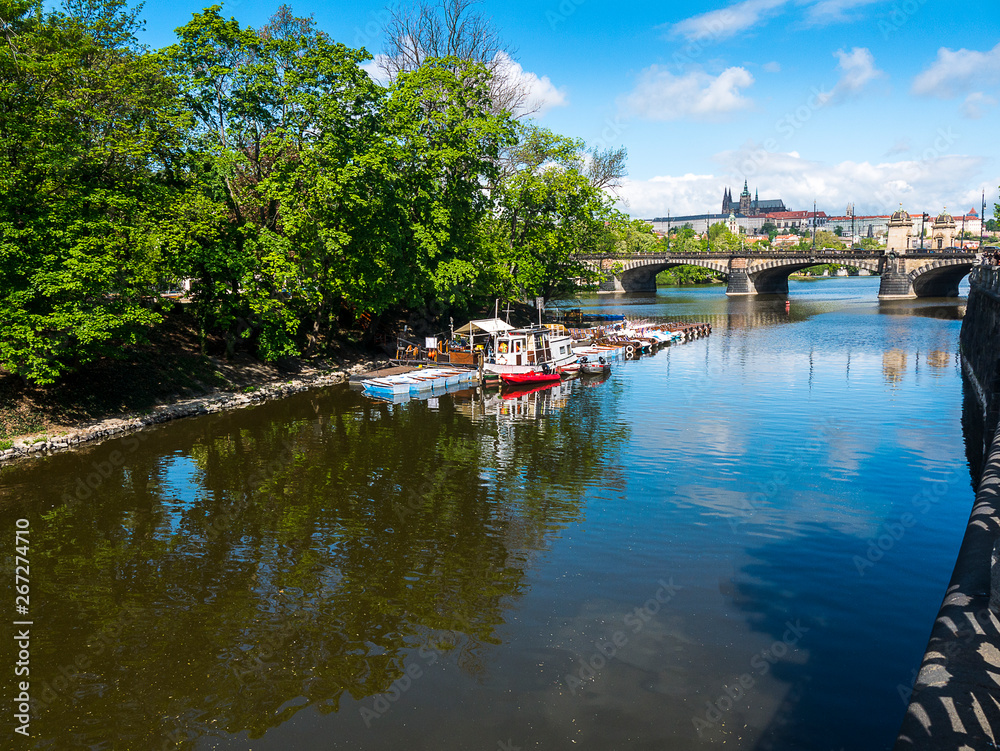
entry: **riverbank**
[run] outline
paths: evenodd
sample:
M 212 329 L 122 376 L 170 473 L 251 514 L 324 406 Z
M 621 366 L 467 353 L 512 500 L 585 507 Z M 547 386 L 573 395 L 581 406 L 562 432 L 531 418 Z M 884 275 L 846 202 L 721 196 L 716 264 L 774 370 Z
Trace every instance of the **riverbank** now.
M 911 694 L 901 685 L 900 696 L 909 703 L 894 751 L 914 749 L 995 748 L 1000 732 L 1000 693 L 995 676 L 1000 666 L 1000 625 L 995 610 L 1000 600 L 1000 561 L 996 547 L 1000 541 L 1000 435 L 997 431 L 997 357 L 995 333 L 1000 316 L 1000 270 L 995 267 L 977 267 L 972 274 L 966 314 L 961 331 L 962 369 L 972 392 L 966 406 L 976 414 L 967 415 L 967 431 L 974 422 L 979 428 L 965 438 L 976 485 L 976 497 L 950 582 L 937 617 Z
M 134 348 L 124 359 L 107 358 L 91 364 L 52 387 L 30 386 L 10 374 L 0 377 L 0 464 L 29 456 L 43 455 L 184 417 L 239 408 L 310 389 L 346 382 L 350 375 L 387 364 L 388 357 L 344 342 L 325 357 L 288 359 L 278 364 L 264 363 L 243 352 L 229 359 L 202 354 L 195 332 L 182 319 L 176 321 L 150 344 Z

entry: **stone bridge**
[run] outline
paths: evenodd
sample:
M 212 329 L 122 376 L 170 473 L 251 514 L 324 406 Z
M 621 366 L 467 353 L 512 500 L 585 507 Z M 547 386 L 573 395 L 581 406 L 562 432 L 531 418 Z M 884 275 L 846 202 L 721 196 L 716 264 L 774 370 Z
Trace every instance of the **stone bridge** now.
M 670 267 L 690 265 L 711 269 L 728 280 L 727 295 L 787 294 L 789 274 L 819 264 L 838 264 L 861 268 L 882 276 L 878 299 L 905 299 L 919 297 L 957 297 L 959 283 L 978 262 L 978 254 L 953 248 L 934 251 L 891 252 L 860 250 L 818 250 L 814 252 L 759 252 L 735 254 L 721 253 L 649 253 L 610 257 L 592 255 L 582 257 L 587 264 L 605 276 L 599 290 L 609 292 L 656 292 L 656 275 Z

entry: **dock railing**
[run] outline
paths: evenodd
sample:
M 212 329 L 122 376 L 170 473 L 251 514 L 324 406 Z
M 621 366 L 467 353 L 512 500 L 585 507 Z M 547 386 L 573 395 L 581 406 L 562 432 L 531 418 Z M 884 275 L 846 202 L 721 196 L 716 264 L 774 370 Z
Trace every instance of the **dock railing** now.
M 397 340 L 396 353 L 392 361 L 397 364 L 404 365 L 429 365 L 434 364 L 476 368 L 482 353 L 466 349 L 457 349 L 453 347 L 453 343 L 444 339 L 434 338 L 436 346 L 428 347 L 426 343 L 422 344 L 418 341 L 399 336 Z

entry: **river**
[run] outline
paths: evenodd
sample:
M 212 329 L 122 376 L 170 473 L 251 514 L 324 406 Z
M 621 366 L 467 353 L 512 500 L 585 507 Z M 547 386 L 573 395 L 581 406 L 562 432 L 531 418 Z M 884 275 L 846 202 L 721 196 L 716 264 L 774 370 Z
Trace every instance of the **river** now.
M 484 400 L 466 393 L 395 405 L 376 403 L 344 385 L 243 410 L 181 421 L 139 434 L 0 470 L 6 577 L 12 580 L 15 520 L 30 526 L 30 692 L 35 704 L 29 738 L 14 737 L 23 749 L 406 749 L 427 751 L 753 749 L 837 751 L 891 748 L 974 501 L 962 429 L 963 387 L 957 350 L 964 300 L 878 304 L 875 277 L 790 283 L 790 310 L 781 301 L 726 299 L 723 287 L 661 290 L 655 295 L 585 297 L 575 304 L 593 312 L 711 321 L 713 335 L 617 367 L 604 384 L 575 382 L 517 400 Z M 0 654 L 8 680 L 18 656 L 7 638 Z

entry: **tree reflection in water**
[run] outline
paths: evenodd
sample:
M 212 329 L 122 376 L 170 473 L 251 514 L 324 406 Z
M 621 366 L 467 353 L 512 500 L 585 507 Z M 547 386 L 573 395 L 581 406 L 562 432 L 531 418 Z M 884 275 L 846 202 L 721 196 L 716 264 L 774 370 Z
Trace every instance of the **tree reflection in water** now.
M 32 518 L 33 617 L 40 626 L 32 646 L 32 680 L 38 705 L 31 748 L 158 748 L 209 734 L 245 734 L 256 738 L 307 705 L 324 714 L 337 711 L 345 694 L 357 700 L 384 692 L 401 676 L 413 651 L 429 644 L 474 676 L 485 676 L 505 611 L 527 586 L 526 567 L 551 533 L 581 517 L 585 488 L 613 476 L 630 428 L 615 421 L 618 398 L 532 394 L 532 402 L 489 414 L 480 396 L 460 395 L 402 405 L 379 404 L 343 388 L 324 393 L 303 395 L 250 410 L 164 426 L 141 441 L 133 437 L 5 470 L 4 514 Z M 98 470 L 107 470 L 90 499 L 70 503 L 78 479 Z M 108 461 L 114 451 L 122 451 L 124 463 Z

